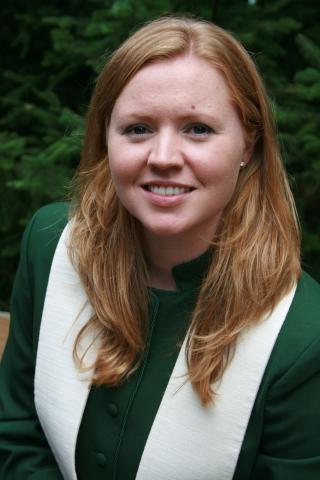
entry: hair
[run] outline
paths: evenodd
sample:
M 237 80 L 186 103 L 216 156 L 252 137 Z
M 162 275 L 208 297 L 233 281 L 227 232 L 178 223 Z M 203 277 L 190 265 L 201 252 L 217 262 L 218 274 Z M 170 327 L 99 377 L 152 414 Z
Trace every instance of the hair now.
M 136 32 L 113 53 L 104 67 L 96 83 L 88 111 L 84 147 L 76 178 L 70 242 L 70 252 L 94 312 L 87 324 L 79 331 L 74 348 L 74 358 L 80 368 L 85 368 L 85 355 L 79 355 L 78 349 L 81 340 L 88 330 L 94 330 L 100 339 L 92 380 L 94 384 L 119 385 L 138 367 L 143 356 L 148 328 L 148 271 L 141 245 L 139 222 L 122 206 L 117 197 L 109 169 L 106 130 L 115 102 L 130 79 L 147 64 L 190 54 L 207 62 L 222 72 L 229 88 L 232 100 L 238 112 L 252 152 L 250 162 L 240 173 L 234 194 L 224 212 L 216 235 L 212 242 L 213 257 L 207 274 L 202 283 L 187 335 L 186 357 L 188 366 L 188 378 L 205 406 L 214 401 L 213 383 L 220 379 L 234 351 L 238 336 L 243 329 L 260 321 L 294 285 L 300 274 L 300 233 L 293 199 L 281 159 L 273 117 L 264 86 L 253 60 L 242 45 L 227 31 L 207 21 L 182 17 L 163 17 L 144 26 Z

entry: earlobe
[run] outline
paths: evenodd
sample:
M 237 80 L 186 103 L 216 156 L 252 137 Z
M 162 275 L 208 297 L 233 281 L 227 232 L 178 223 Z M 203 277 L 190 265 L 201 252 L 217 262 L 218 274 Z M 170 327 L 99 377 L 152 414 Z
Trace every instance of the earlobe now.
M 242 169 L 246 167 L 250 161 L 252 156 L 253 150 L 253 145 L 249 146 L 248 146 L 244 152 L 243 157 L 243 159 L 240 164 L 240 169 Z
M 245 168 L 247 166 L 251 159 L 252 153 L 252 148 L 250 147 L 246 149 L 244 153 L 243 158 L 240 164 L 240 168 L 241 170 Z

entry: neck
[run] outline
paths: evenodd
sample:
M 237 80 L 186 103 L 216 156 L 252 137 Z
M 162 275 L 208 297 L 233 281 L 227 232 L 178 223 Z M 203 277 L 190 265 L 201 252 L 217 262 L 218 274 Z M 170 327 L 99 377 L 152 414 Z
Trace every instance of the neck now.
M 156 288 L 167 290 L 176 290 L 177 288 L 172 272 L 173 267 L 177 265 L 191 260 L 199 256 L 207 250 L 211 242 L 199 238 L 197 242 L 189 242 L 185 239 L 178 238 L 154 237 L 148 233 L 144 235 L 144 247 L 149 268 L 149 286 Z

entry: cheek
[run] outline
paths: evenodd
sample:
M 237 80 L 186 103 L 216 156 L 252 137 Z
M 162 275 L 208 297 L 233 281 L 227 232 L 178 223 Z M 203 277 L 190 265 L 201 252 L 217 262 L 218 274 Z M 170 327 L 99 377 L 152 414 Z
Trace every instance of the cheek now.
M 117 146 L 115 143 L 110 144 L 108 149 L 109 165 L 112 178 L 115 185 L 126 183 L 130 178 L 132 174 L 131 169 L 132 163 L 128 157 L 125 150 L 121 145 Z
M 206 185 L 210 184 L 215 186 L 219 186 L 228 188 L 234 188 L 238 178 L 240 161 L 233 161 L 224 157 L 218 156 L 218 158 L 211 158 L 209 162 L 203 163 L 198 165 L 198 177 L 203 184 Z
M 221 135 L 221 138 L 215 140 L 213 145 L 209 149 L 205 149 L 201 152 L 197 152 L 197 160 L 195 163 L 195 167 L 200 175 L 205 179 L 215 179 L 218 181 L 222 180 L 226 177 L 233 177 L 234 175 L 238 176 L 240 164 L 243 159 L 243 142 L 234 142 L 230 136 L 223 138 Z
M 129 170 L 125 168 L 125 162 L 120 161 L 119 159 L 115 159 L 113 156 L 109 156 L 109 163 L 110 167 L 111 175 L 114 181 L 119 180 L 117 179 L 121 180 L 125 178 Z
M 125 170 L 121 162 L 117 161 L 119 160 L 113 156 L 112 153 L 109 153 L 109 166 L 112 180 L 117 192 L 121 189 L 121 187 L 125 181 L 124 174 Z
M 108 151 L 110 170 L 114 182 L 131 183 L 138 177 L 143 168 L 144 160 L 144 153 L 139 146 L 125 143 L 121 140 L 113 139 L 108 145 Z
M 201 168 L 199 164 L 198 177 L 203 186 L 210 191 L 213 198 L 220 204 L 224 205 L 228 203 L 232 196 L 236 187 L 239 174 L 239 167 L 241 160 L 240 156 L 235 154 L 225 155 L 221 151 L 216 155 L 212 156 L 209 162 L 202 163 Z

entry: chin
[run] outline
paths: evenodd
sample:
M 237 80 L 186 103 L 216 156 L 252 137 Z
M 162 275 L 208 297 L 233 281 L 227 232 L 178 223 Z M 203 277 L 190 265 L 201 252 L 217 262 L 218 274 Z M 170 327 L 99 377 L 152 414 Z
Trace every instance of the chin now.
M 148 233 L 154 236 L 163 237 L 175 237 L 187 233 L 188 229 L 180 225 L 167 224 L 163 225 L 146 225 L 142 224 L 143 229 Z

